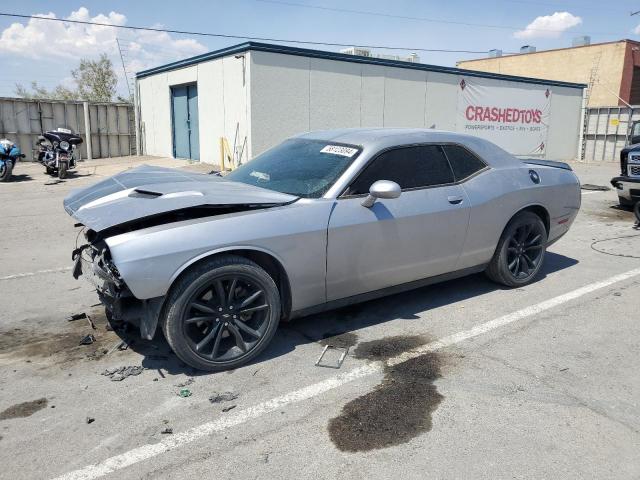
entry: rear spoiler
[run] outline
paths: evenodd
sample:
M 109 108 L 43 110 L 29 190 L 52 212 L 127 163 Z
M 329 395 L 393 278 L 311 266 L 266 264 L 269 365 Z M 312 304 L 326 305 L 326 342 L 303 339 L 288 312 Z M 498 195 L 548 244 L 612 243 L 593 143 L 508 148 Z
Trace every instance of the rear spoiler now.
M 567 170 L 572 171 L 572 169 L 570 165 L 566 163 L 562 162 L 553 161 L 528 158 L 520 159 L 524 163 L 534 165 L 544 166 L 563 169 Z

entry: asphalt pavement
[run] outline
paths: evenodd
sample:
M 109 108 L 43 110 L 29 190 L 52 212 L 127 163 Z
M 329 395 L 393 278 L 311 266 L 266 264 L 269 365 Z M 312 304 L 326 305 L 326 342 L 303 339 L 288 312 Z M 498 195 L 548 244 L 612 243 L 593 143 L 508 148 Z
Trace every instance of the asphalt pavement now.
M 582 209 L 569 234 L 550 248 L 538 281 L 522 289 L 502 289 L 480 274 L 297 320 L 281 326 L 271 346 L 253 363 L 228 373 L 201 374 L 180 363 L 171 353 L 161 337 L 149 342 L 136 339 L 135 332 L 110 331 L 93 289 L 85 282 L 72 279 L 70 254 L 78 232 L 61 206 L 66 193 L 143 162 L 208 172 L 210 167 L 168 159 L 126 158 L 83 163 L 76 174 L 62 182 L 45 175 L 41 166 L 23 163 L 16 166 L 14 182 L 0 185 L 2 243 L 0 256 L 0 479 L 187 478 L 194 476 L 225 479 L 310 478 L 386 479 L 391 478 L 640 478 L 640 380 L 637 357 L 640 345 L 640 231 L 633 229 L 633 213 L 617 207 L 615 191 L 584 190 Z M 605 186 L 617 172 L 616 164 L 573 165 L 582 183 Z M 340 369 L 314 366 L 326 344 L 350 348 Z M 90 334 L 96 342 L 79 345 Z M 118 348 L 123 337 L 129 344 L 127 349 Z M 90 317 L 67 321 L 73 315 Z

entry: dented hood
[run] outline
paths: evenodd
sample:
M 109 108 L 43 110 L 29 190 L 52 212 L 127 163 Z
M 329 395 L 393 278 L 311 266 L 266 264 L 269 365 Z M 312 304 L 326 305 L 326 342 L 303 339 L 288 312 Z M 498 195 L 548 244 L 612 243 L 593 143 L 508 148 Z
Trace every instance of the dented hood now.
M 81 223 L 97 232 L 116 226 L 170 212 L 196 207 L 215 207 L 236 206 L 261 207 L 281 205 L 295 201 L 298 197 L 237 182 L 229 181 L 220 176 L 188 172 L 174 169 L 143 165 L 118 174 L 89 187 L 71 192 L 64 200 L 64 207 L 67 212 Z

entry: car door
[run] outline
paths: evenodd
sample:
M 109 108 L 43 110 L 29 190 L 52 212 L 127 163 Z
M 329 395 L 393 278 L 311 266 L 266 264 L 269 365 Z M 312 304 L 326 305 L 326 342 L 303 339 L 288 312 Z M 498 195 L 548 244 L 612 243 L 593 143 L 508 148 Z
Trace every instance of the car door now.
M 453 271 L 465 241 L 469 218 L 468 200 L 463 189 L 455 183 L 452 170 L 439 145 L 419 145 L 391 149 L 381 153 L 368 164 L 337 201 L 329 219 L 327 255 L 327 300 L 331 301 Z M 378 180 L 392 180 L 402 187 L 402 194 L 396 199 L 378 199 L 371 208 L 363 207 L 362 202 L 372 184 Z

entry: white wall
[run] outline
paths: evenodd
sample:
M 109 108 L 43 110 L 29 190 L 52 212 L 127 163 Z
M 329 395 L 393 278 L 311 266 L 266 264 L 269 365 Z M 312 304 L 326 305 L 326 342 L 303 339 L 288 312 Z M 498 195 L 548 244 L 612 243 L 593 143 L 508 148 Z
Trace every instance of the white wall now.
M 161 73 L 140 79 L 140 118 L 143 129 L 143 152 L 150 155 L 172 156 L 172 137 L 170 95 L 170 86 L 193 82 L 198 82 L 198 94 L 201 161 L 216 164 L 220 162 L 220 137 L 225 137 L 232 149 L 235 142 L 239 151 L 246 136 L 243 161 L 251 158 L 291 136 L 310 130 L 357 127 L 421 127 L 455 131 L 460 75 L 313 58 L 275 53 L 254 51 L 246 53 L 244 81 L 242 59 L 232 55 L 174 71 Z M 577 156 L 582 93 L 580 89 L 553 87 L 550 127 L 547 141 L 546 158 L 569 161 Z M 513 84 L 526 89 L 526 84 Z
M 138 80 L 140 95 L 140 120 L 142 129 L 143 151 L 146 155 L 173 156 L 173 150 L 170 87 L 187 83 L 197 83 L 198 91 L 200 160 L 207 163 L 220 164 L 220 138 L 225 136 L 232 150 L 235 142 L 239 151 L 249 131 L 249 105 L 247 99 L 249 84 L 249 57 L 246 61 L 247 70 L 243 79 L 243 60 L 230 56 L 167 72 L 158 73 Z M 250 154 L 250 147 L 248 140 L 243 155 L 245 162 Z M 236 128 L 238 132 L 236 141 Z
M 577 159 L 579 154 L 578 149 L 579 132 L 580 132 L 582 96 L 582 90 L 563 87 L 552 87 L 550 122 L 548 133 L 547 143 L 546 158 L 553 160 L 568 160 Z
M 253 51 L 251 55 L 251 156 L 255 156 L 286 138 L 309 130 L 357 127 L 417 127 L 456 131 L 456 117 L 461 76 L 452 74 L 303 57 L 276 53 Z M 577 152 L 579 121 L 582 93 L 579 89 L 554 87 L 551 105 L 551 125 L 545 157 L 552 159 L 565 160 L 576 158 Z M 511 82 L 517 88 L 527 88 L 526 84 Z

